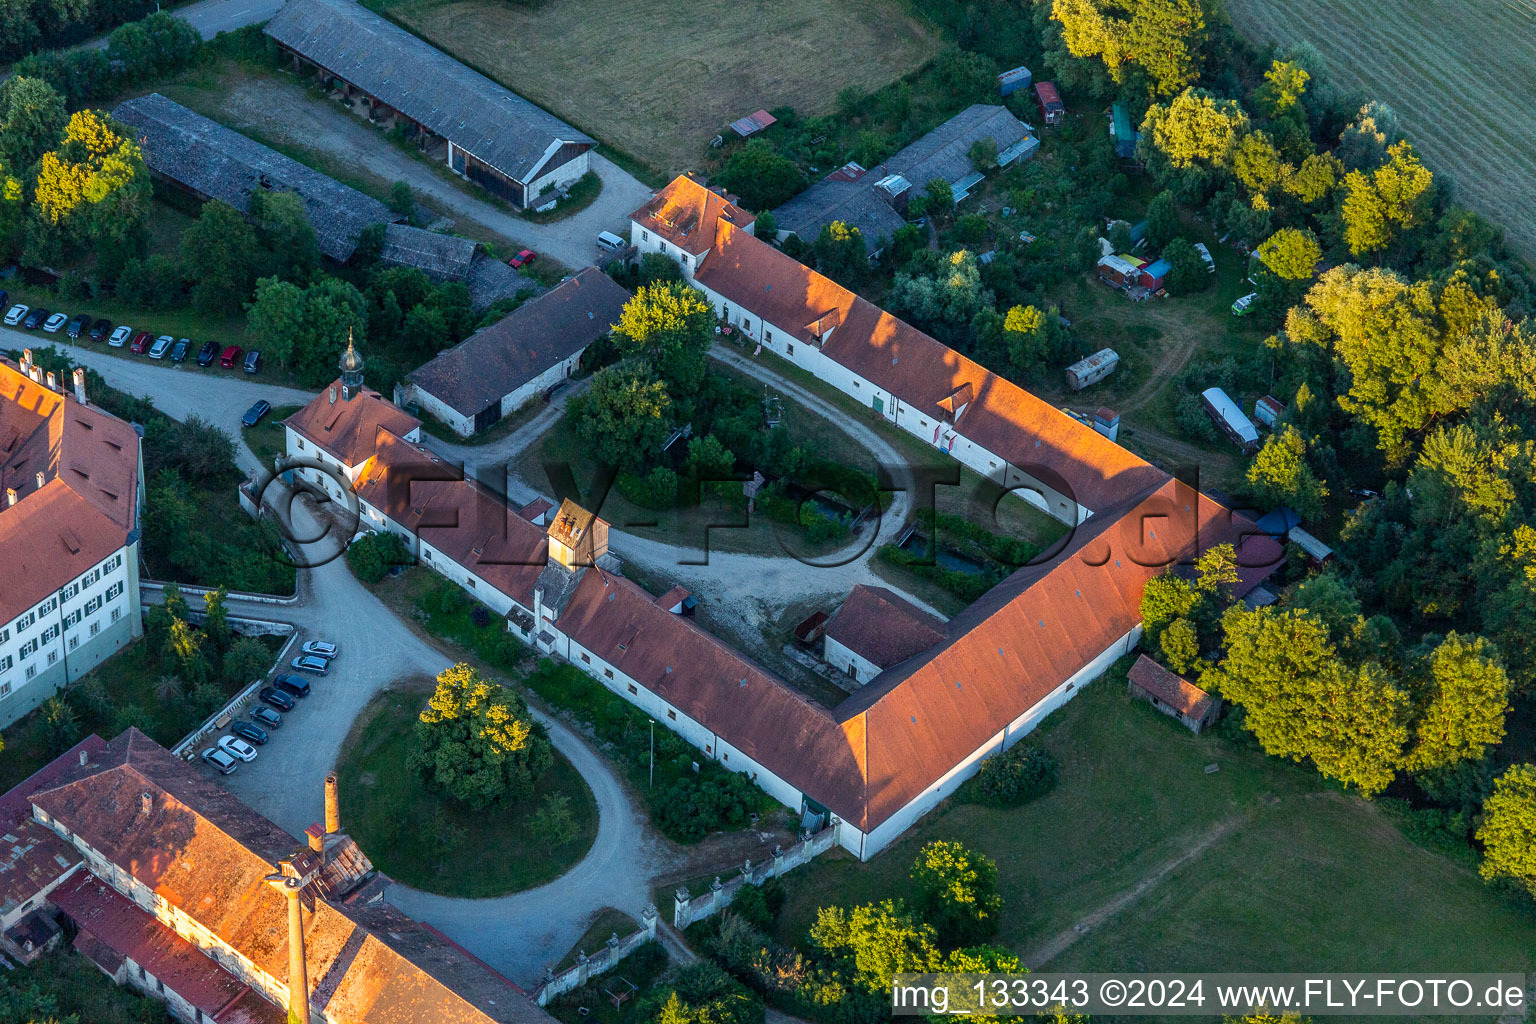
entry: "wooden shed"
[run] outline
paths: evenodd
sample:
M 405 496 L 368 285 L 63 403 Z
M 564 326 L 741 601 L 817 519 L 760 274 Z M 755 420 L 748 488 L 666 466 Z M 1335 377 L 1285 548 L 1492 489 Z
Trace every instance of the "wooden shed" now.
M 1163 713 L 1177 720 L 1196 733 L 1216 721 L 1221 709 L 1221 700 L 1201 689 L 1142 654 L 1128 672 L 1128 689 L 1132 696 L 1146 701 Z

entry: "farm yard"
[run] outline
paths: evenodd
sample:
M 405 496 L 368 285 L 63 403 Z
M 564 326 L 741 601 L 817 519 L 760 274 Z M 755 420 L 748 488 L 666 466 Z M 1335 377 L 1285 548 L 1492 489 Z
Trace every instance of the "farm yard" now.
M 1528 98 L 1536 94 L 1536 8 L 1526 0 L 1441 0 L 1432 4 L 1396 0 L 1360 5 L 1341 0 L 1233 0 L 1227 6 L 1238 29 L 1257 42 L 1285 44 L 1306 41 L 1321 51 L 1336 84 L 1383 100 L 1400 115 L 1401 125 L 1434 171 L 1453 177 L 1460 201 L 1507 228 L 1512 243 L 1528 256 L 1536 256 L 1536 192 L 1510 183 L 1529 181 L 1536 169 L 1536 124 L 1530 117 Z
M 947 47 L 940 36 L 906 14 L 895 0 L 754 0 L 740 4 L 709 0 L 572 0 L 548 6 L 508 4 L 503 0 L 370 0 L 373 6 L 477 69 L 598 138 L 611 156 L 614 147 L 666 175 L 694 165 L 710 138 L 735 119 L 759 109 L 788 105 L 811 115 L 831 112 L 842 89 L 868 93 L 915 70 Z

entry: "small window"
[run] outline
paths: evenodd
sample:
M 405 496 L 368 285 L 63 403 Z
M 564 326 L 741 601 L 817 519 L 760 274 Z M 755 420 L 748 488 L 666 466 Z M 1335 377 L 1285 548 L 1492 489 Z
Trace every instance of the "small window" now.
M 786 352 L 788 356 L 794 356 L 794 347 L 793 343 L 786 343 Z
M 729 756 L 728 752 L 722 752 L 722 760 L 728 762 Z
M 855 389 L 859 389 L 861 385 L 859 381 L 854 381 L 852 385 Z
M 603 671 L 606 678 L 612 679 L 614 676 L 613 670 L 610 668 L 605 668 Z
M 676 714 L 675 710 L 668 709 L 667 716 L 669 720 L 676 720 Z
M 645 230 L 641 231 L 642 240 L 649 241 L 649 233 Z
M 638 691 L 636 686 L 630 683 L 627 687 L 627 691 L 632 695 L 637 695 Z
M 582 653 L 580 656 L 581 661 L 585 664 L 590 664 L 590 656 L 586 653 Z
M 306 450 L 306 446 L 304 440 L 298 438 L 297 443 L 297 448 L 301 451 Z
M 25 678 L 29 681 L 35 677 L 36 673 L 36 667 L 34 663 L 33 665 L 28 665 L 25 672 Z
M 99 632 L 100 626 L 99 622 L 93 621 L 89 627 L 88 635 L 92 637 L 96 636 Z M 115 622 L 117 615 L 117 611 L 115 608 L 114 611 L 113 619 Z
M 115 623 L 121 617 L 122 611 L 120 608 L 113 608 L 111 611 L 110 620 Z M 91 630 L 93 636 L 97 630 L 97 623 L 92 623 Z
M 0 685 L 0 697 L 6 697 L 11 691 L 11 683 L 7 682 Z M 7 657 L 6 662 L 10 661 Z M 5 667 L 9 667 L 8 663 Z
M 472 578 L 466 578 L 466 585 L 471 589 L 476 589 L 476 581 Z

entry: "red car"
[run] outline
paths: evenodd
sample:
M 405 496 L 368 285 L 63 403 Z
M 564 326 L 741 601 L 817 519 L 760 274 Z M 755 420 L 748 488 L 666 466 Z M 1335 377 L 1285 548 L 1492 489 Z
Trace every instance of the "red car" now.
M 223 368 L 233 368 L 240 364 L 242 358 L 243 352 L 242 348 L 238 346 L 228 346 L 223 351 L 220 358 L 220 366 Z
M 536 260 L 537 254 L 532 250 L 528 249 L 524 249 L 508 260 L 508 264 L 514 268 L 521 268 L 530 264 Z
M 130 343 L 130 351 L 136 354 L 143 354 L 152 340 L 152 336 L 149 332 L 141 331 L 134 336 Z

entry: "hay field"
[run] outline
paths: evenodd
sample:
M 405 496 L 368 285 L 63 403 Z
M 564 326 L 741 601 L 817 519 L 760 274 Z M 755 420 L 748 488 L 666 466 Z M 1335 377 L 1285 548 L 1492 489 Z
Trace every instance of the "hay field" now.
M 1536 137 L 1536 3 L 1531 0 L 1314 0 L 1229 0 L 1228 7 L 1235 25 L 1256 42 L 1310 42 L 1326 57 L 1333 82 L 1385 102 L 1398 112 L 1403 127 L 1432 170 L 1450 174 L 1460 202 L 1504 226 L 1512 243 L 1529 257 L 1536 257 Z
M 729 122 L 761 108 L 789 105 L 805 113 L 826 113 L 834 108 L 839 90 L 851 86 L 869 92 L 917 68 L 946 47 L 940 36 L 907 15 L 897 0 L 555 0 L 528 7 L 502 0 L 383 0 L 377 4 L 392 17 L 460 59 L 610 145 L 617 146 L 665 175 L 692 167 L 713 136 Z

